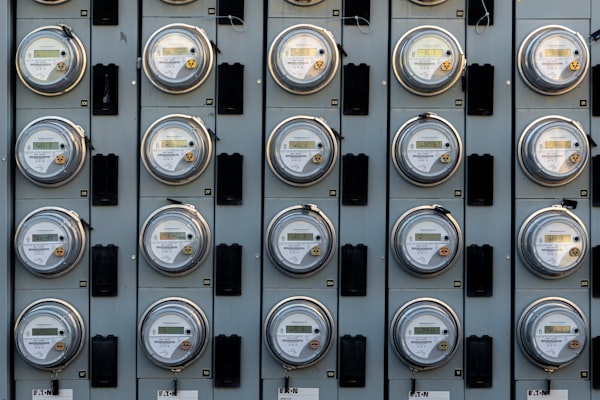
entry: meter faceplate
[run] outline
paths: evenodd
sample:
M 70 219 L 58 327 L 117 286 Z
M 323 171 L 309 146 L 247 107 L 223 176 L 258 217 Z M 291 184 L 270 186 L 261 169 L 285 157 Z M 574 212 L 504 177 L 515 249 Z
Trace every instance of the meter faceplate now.
M 210 250 L 211 238 L 210 228 L 204 218 L 193 206 L 189 205 L 168 205 L 155 210 L 146 220 L 141 229 L 139 244 L 143 255 L 150 265 L 158 272 L 171 276 L 187 274 L 199 267 L 207 257 Z
M 214 54 L 210 40 L 203 29 L 187 24 L 170 24 L 159 29 L 153 33 L 147 41 L 143 51 L 142 59 L 144 72 L 152 84 L 160 90 L 170 94 L 180 94 L 187 93 L 196 89 L 206 80 L 212 70 Z
M 273 41 L 269 51 L 268 66 L 272 77 L 279 86 L 290 93 L 301 95 L 312 94 L 322 89 L 329 84 L 337 72 L 339 64 L 339 53 L 337 45 L 332 33 L 318 26 L 307 24 L 298 24 L 290 27 L 281 32 Z
M 519 319 L 517 333 L 519 344 L 526 357 L 533 363 L 548 371 L 552 371 L 570 364 L 576 360 L 582 353 L 586 345 L 588 326 L 587 320 L 580 308 L 567 299 L 556 297 L 548 297 L 537 300 L 526 308 Z
M 587 43 L 581 34 L 563 26 L 557 25 L 547 25 L 539 28 L 530 33 L 523 41 L 518 52 L 518 69 L 523 80 L 532 90 L 545 95 L 559 95 L 570 91 L 579 85 L 586 75 L 589 67 L 589 52 Z
M 324 119 L 307 116 L 297 116 L 286 119 L 274 128 L 267 142 L 267 160 L 270 168 L 279 179 L 293 186 L 309 186 L 322 180 L 332 169 L 338 157 L 338 144 L 334 133 Z
M 45 207 L 34 210 L 24 217 L 19 224 L 15 233 L 15 250 L 17 258 L 25 268 L 34 274 L 42 277 L 51 278 L 61 276 L 76 266 L 84 254 L 86 246 L 86 238 L 83 225 L 77 213 L 58 207 Z
M 440 184 L 450 178 L 457 169 L 462 159 L 462 141 L 456 129 L 446 120 L 432 113 L 421 115 L 410 120 L 400 127 L 393 140 L 392 149 L 392 158 L 394 165 L 403 178 L 418 186 L 432 186 Z
M 402 306 L 396 313 L 392 321 L 390 331 L 390 338 L 394 350 L 401 360 L 411 368 L 417 370 L 426 370 L 439 367 L 449 361 L 458 349 L 461 339 L 461 324 L 455 312 L 446 304 L 436 299 L 430 298 L 420 298 L 411 301 Z
M 36 93 L 45 96 L 54 96 L 61 95 L 70 91 L 80 82 L 85 73 L 87 61 L 85 49 L 79 38 L 65 25 L 59 26 L 44 26 L 33 31 L 23 38 L 17 49 L 16 56 L 16 69 L 20 80 L 27 88 Z
M 411 29 L 398 40 L 393 53 L 393 68 L 396 78 L 403 87 L 410 92 L 422 96 L 432 96 L 445 92 L 455 84 L 463 74 L 466 63 L 465 56 L 458 40 L 448 31 L 436 26 L 425 25 Z
M 396 221 L 391 234 L 391 246 L 394 256 L 402 268 L 408 272 L 419 277 L 430 277 L 435 276 L 445 271 L 454 263 L 462 248 L 462 235 L 459 225 L 449 212 L 437 205 L 416 207 L 406 212 Z
M 28 363 L 34 367 L 39 369 L 57 372 L 63 370 L 81 351 L 85 342 L 85 327 L 82 317 L 74 307 L 62 300 L 51 298 L 36 301 L 27 306 L 20 314 L 15 323 L 14 332 L 16 348 L 20 356 Z
M 144 166 L 151 175 L 160 182 L 171 185 L 180 185 L 188 183 L 201 175 L 209 164 L 212 154 L 212 141 L 209 133 L 202 120 L 195 117 L 178 114 L 171 114 L 163 117 L 154 122 L 145 132 L 141 145 L 141 155 Z
M 295 296 L 283 300 L 273 307 L 266 318 L 264 326 L 264 335 L 267 348 L 273 357 L 287 369 L 294 369 L 307 367 L 316 364 L 326 355 L 333 343 L 335 336 L 334 321 L 329 311 L 324 305 L 312 298 L 301 296 Z
M 313 275 L 323 268 L 331 259 L 337 246 L 337 241 L 334 226 L 324 213 L 314 205 L 300 205 L 287 208 L 276 215 L 267 227 L 267 236 L 266 245 L 269 256 L 275 265 L 283 272 L 294 277 L 305 277 Z
M 28 179 L 34 183 L 41 186 L 52 187 L 64 185 L 73 179 L 84 165 L 86 154 L 85 136 L 82 128 L 65 118 L 50 116 L 37 119 L 28 124 L 20 133 L 17 139 L 15 148 L 17 166 L 22 174 Z
M 526 127 L 521 136 L 518 146 L 518 156 L 520 165 L 528 177 L 537 183 L 546 186 L 559 186 L 570 182 L 579 176 L 586 166 L 589 158 L 589 148 L 587 136 L 579 122 L 563 117 L 554 115 L 539 118 Z
M 141 349 L 147 358 L 156 365 L 162 368 L 177 370 L 185 368 L 199 358 L 206 349 L 209 336 L 209 326 L 207 318 L 201 308 L 188 299 L 177 297 L 170 297 L 154 302 L 142 315 L 138 328 L 138 337 Z

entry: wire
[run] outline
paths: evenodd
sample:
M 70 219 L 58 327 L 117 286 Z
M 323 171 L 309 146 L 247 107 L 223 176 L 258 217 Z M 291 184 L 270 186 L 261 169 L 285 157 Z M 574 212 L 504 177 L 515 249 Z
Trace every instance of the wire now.
M 489 27 L 490 23 L 490 14 L 488 10 L 484 0 L 481 0 L 482 5 L 484 10 L 484 13 L 482 17 L 478 20 L 475 26 L 475 31 L 478 35 L 479 34 L 483 33 L 479 29 L 479 25 L 485 18 L 486 20 L 486 31 Z
M 371 30 L 370 23 L 370 21 L 363 17 L 356 15 L 355 16 L 345 17 L 340 18 L 343 20 L 347 20 L 352 19 L 350 20 L 355 20 L 356 24 L 357 27 L 360 32 L 364 34 L 370 34 Z M 363 29 L 360 24 L 361 21 L 366 23 L 367 27 L 366 29 Z

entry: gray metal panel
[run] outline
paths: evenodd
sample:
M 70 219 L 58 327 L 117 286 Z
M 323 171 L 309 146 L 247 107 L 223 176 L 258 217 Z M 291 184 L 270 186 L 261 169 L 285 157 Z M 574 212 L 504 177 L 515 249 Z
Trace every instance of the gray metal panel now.
M 20 1 L 17 10 L 17 18 L 38 19 L 76 18 L 89 16 L 91 13 L 90 4 L 90 0 L 70 0 L 62 4 L 43 4 L 33 1 Z
M 594 4 L 592 0 L 576 0 L 566 3 L 560 0 L 520 0 L 515 3 L 515 11 L 517 19 L 526 18 L 546 19 L 551 18 L 589 18 L 590 4 Z
M 408 0 L 392 1 L 392 18 L 430 18 L 434 17 L 441 18 L 450 18 L 455 17 L 460 18 L 465 15 L 465 0 L 448 0 L 438 5 L 432 6 L 424 6 L 413 3 Z
M 198 0 L 189 4 L 181 5 L 176 5 L 170 4 L 157 0 L 143 0 L 142 5 L 142 10 L 141 15 L 145 17 L 151 17 L 156 16 L 161 17 L 170 16 L 176 18 L 181 18 L 202 16 L 207 17 L 215 15 L 216 1 L 214 0 Z
M 140 379 L 137 381 L 138 385 L 138 399 L 157 399 L 159 394 L 169 396 L 169 394 L 163 391 L 173 391 L 174 385 L 173 379 L 153 379 Z M 212 398 L 212 393 L 213 389 L 211 380 L 205 379 L 201 379 L 187 378 L 185 379 L 177 378 L 177 385 L 179 393 L 183 396 L 184 395 L 183 391 L 190 392 L 189 394 L 198 396 L 197 399 Z M 173 392 L 170 395 L 174 397 Z
M 464 384 L 462 380 L 441 380 L 443 379 L 428 380 L 424 381 L 420 374 L 416 374 L 416 391 L 426 391 L 449 392 L 450 399 L 463 399 L 465 394 Z M 412 380 L 408 379 L 404 379 L 400 380 L 391 380 L 388 385 L 389 389 L 389 393 L 398 395 L 398 398 L 408 398 L 408 394 L 412 389 Z M 504 389 L 508 390 L 508 387 Z M 508 397 L 502 397 L 505 399 Z
M 286 0 L 269 0 L 268 13 L 268 18 L 275 17 L 302 18 L 308 19 L 313 18 L 334 17 L 342 15 L 342 0 L 324 0 L 317 4 L 309 6 L 299 6 L 292 4 Z M 302 1 L 298 2 L 302 4 Z
M 46 376 L 37 380 L 20 380 L 15 383 L 15 398 L 20 399 L 32 399 L 35 389 L 35 394 L 39 393 L 38 390 L 48 390 L 51 394 L 51 389 L 50 382 L 47 376 Z M 82 400 L 86 400 L 90 399 L 89 385 L 89 381 L 85 379 L 78 380 L 74 379 L 59 379 L 59 389 L 67 391 L 59 392 L 62 396 L 71 393 L 73 399 Z M 48 396 L 48 391 L 44 393 Z

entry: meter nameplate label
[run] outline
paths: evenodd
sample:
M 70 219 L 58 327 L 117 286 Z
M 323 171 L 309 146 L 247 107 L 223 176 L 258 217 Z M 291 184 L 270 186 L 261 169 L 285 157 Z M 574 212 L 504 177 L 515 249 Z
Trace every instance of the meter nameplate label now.
M 192 342 L 190 333 L 192 329 L 189 323 L 181 317 L 176 315 L 164 315 L 157 318 L 150 328 L 148 336 L 148 341 L 151 349 L 158 355 L 166 359 L 171 359 L 176 350 L 186 348 L 191 351 L 191 346 L 187 346 Z M 186 346 L 181 345 L 186 342 Z
M 572 238 L 580 236 L 567 224 L 557 222 L 555 223 L 550 223 L 541 227 L 536 238 L 535 248 L 537 255 L 541 261 L 548 265 L 558 268 L 572 266 L 576 259 L 573 255 L 580 255 L 582 251 L 576 252 L 570 251 L 574 248 L 581 250 L 581 240 L 577 242 Z
M 431 400 L 450 400 L 450 391 L 417 391 L 413 392 L 408 392 L 408 399 L 416 399 L 416 398 L 420 399 L 425 398 Z
M 558 358 L 563 350 L 569 348 L 571 343 L 579 337 L 579 334 L 574 332 L 578 327 L 575 321 L 562 314 L 555 313 L 546 316 L 540 320 L 536 327 L 535 342 L 542 353 L 547 357 Z M 573 350 L 578 351 L 581 346 L 576 346 Z
M 57 395 L 52 395 L 52 389 L 32 389 L 32 400 L 73 400 L 73 389 L 60 389 Z
M 574 71 L 570 65 L 581 56 L 573 52 L 573 48 L 579 53 L 579 45 L 563 35 L 554 35 L 546 38 L 540 42 L 535 53 L 534 58 L 536 66 L 545 77 L 559 82 L 565 78 L 563 75 L 566 71 Z
M 570 159 L 574 151 L 579 151 L 575 144 L 577 140 L 575 136 L 570 134 L 562 129 L 555 128 L 544 131 L 539 137 L 536 148 L 536 155 L 541 166 L 548 171 L 556 173 L 563 173 L 567 172 L 573 168 L 573 163 Z
M 449 148 L 444 145 L 447 143 L 447 138 L 441 133 L 431 129 L 424 129 L 411 137 L 408 143 L 407 150 L 407 156 L 412 167 L 417 170 L 427 173 L 431 171 L 433 166 L 439 161 L 444 154 L 448 152 Z
M 292 314 L 283 319 L 277 330 L 276 340 L 280 348 L 287 356 L 294 357 L 300 357 L 305 349 L 309 348 L 316 351 L 320 349 L 320 345 L 318 341 L 319 333 L 315 333 L 313 327 L 317 326 L 315 321 L 303 314 Z
M 162 132 L 155 137 L 152 144 L 152 157 L 161 168 L 167 171 L 172 172 L 176 170 L 179 164 L 190 150 L 189 144 L 194 142 L 193 138 L 185 130 L 177 128 L 170 128 L 167 132 Z
M 42 174 L 47 172 L 51 165 L 55 164 L 55 159 L 64 152 L 63 137 L 57 133 L 46 129 L 38 131 L 27 140 L 24 146 L 23 155 L 23 159 L 26 163 L 28 167 L 37 172 Z
M 277 244 L 280 253 L 286 261 L 296 265 L 300 265 L 306 256 L 311 254 L 311 250 L 320 243 L 320 234 L 316 227 L 305 221 L 295 221 L 285 226 L 282 231 L 280 238 Z
M 187 68 L 188 61 L 194 57 L 189 50 L 193 47 L 193 43 L 185 36 L 178 34 L 170 34 L 159 41 L 154 50 L 152 56 L 157 70 L 163 75 L 172 79 L 176 78 L 180 71 Z
M 529 389 L 531 390 L 527 390 L 527 400 L 568 400 L 568 390 L 552 389 L 551 391 L 543 390 Z
M 159 223 L 152 233 L 152 238 L 150 244 L 154 256 L 163 262 L 170 264 L 174 263 L 177 256 L 181 254 L 183 249 L 192 243 L 194 234 L 183 222 L 171 220 Z
M 31 46 L 27 48 L 24 59 L 24 62 L 28 72 L 36 79 L 43 81 L 48 81 L 51 73 L 58 70 L 63 71 L 67 68 L 57 69 L 59 62 L 65 64 L 65 59 L 66 49 L 62 46 L 60 42 L 52 38 L 38 38 Z
M 434 256 L 440 254 L 440 249 L 448 244 L 448 233 L 441 229 L 441 226 L 431 221 L 424 221 L 415 226 L 408 232 L 406 245 L 406 249 L 411 259 L 421 264 L 426 265 L 430 264 Z
M 413 354 L 423 359 L 428 359 L 433 351 L 440 348 L 441 342 L 447 339 L 448 335 L 448 328 L 444 322 L 438 318 L 432 315 L 422 315 L 417 317 L 408 324 L 405 337 L 406 346 Z M 441 350 L 447 350 L 447 345 Z
M 315 37 L 311 35 L 295 35 L 285 43 L 280 54 L 280 61 L 285 72 L 294 78 L 300 80 L 309 79 L 321 73 L 325 66 L 324 58 L 326 57 L 325 52 L 325 47 L 323 43 Z
M 278 395 L 277 400 L 319 400 L 319 388 L 299 388 L 295 387 L 283 388 L 281 386 L 278 390 Z
M 442 68 L 443 64 L 448 61 L 449 55 L 449 47 L 447 43 L 437 36 L 426 36 L 415 41 L 408 53 L 408 62 L 413 73 L 426 80 L 432 80 L 435 74 L 440 71 L 447 72 L 451 71 L 451 63 L 449 68 Z
M 304 129 L 297 129 L 285 137 L 281 142 L 279 150 L 281 159 L 285 167 L 295 172 L 303 172 L 307 164 L 316 162 L 313 158 L 321 152 L 321 140 L 315 133 Z M 321 155 L 320 162 L 323 162 Z
M 65 242 L 59 240 L 61 236 L 65 236 L 63 232 L 59 230 L 55 224 L 41 221 L 37 223 L 26 230 L 23 236 L 24 238 L 23 242 L 19 244 L 23 248 L 26 259 L 39 266 L 45 266 L 50 258 L 54 255 L 55 250 L 59 247 L 63 247 L 63 257 L 67 247 Z
M 177 390 L 176 395 L 174 390 L 157 390 L 157 400 L 173 399 L 184 400 L 198 400 L 198 390 Z
M 56 344 L 64 340 L 64 336 L 59 333 L 65 329 L 57 324 L 56 320 L 47 316 L 39 316 L 28 323 L 25 328 L 22 339 L 24 348 L 26 349 L 28 355 L 42 361 L 47 359 L 49 354 L 52 350 L 56 350 Z

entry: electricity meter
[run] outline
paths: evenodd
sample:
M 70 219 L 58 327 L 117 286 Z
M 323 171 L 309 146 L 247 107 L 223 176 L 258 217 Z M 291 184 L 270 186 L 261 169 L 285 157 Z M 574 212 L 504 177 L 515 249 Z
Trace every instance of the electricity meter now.
M 334 342 L 335 334 L 334 321 L 329 311 L 323 304 L 312 298 L 301 296 L 294 296 L 283 300 L 273 307 L 267 315 L 264 326 L 264 334 L 267 348 L 273 357 L 287 369 L 294 369 L 307 367 L 318 363 L 327 353 Z
M 412 119 L 401 126 L 394 138 L 392 148 L 392 159 L 395 167 L 402 177 L 414 184 L 420 186 L 434 186 L 442 183 L 451 177 L 459 166 L 462 159 L 462 141 L 457 131 L 449 122 L 433 113 L 426 113 Z
M 588 325 L 587 320 L 581 309 L 567 299 L 556 297 L 548 297 L 537 300 L 526 308 L 519 319 L 517 333 L 519 344 L 526 357 L 533 363 L 550 372 L 574 362 L 582 353 L 586 345 Z
M 179 23 L 165 26 L 154 32 L 146 42 L 143 52 L 143 69 L 150 82 L 161 91 L 171 94 L 181 94 L 190 92 L 199 87 L 207 78 L 212 70 L 214 57 L 212 45 L 205 31 L 199 27 Z
M 587 43 L 581 34 L 563 26 L 557 25 L 547 25 L 539 28 L 530 33 L 523 41 L 518 52 L 518 69 L 523 80 L 532 90 L 545 95 L 558 95 L 568 92 L 573 89 L 585 78 L 589 65 L 589 52 Z
M 78 311 L 71 305 L 63 300 L 52 298 L 44 298 L 36 301 L 27 306 L 20 314 L 15 322 L 14 333 L 17 352 L 27 363 L 38 369 L 56 372 L 60 372 L 80 354 L 85 342 L 85 326 L 82 318 Z
M 210 135 L 202 120 L 196 117 L 178 114 L 171 114 L 163 117 L 154 122 L 145 132 L 141 145 L 141 158 L 146 169 L 154 178 L 163 183 L 171 185 L 179 185 L 187 183 L 195 179 L 203 173 L 210 161 L 212 153 L 212 143 Z
M 138 331 L 139 344 L 146 357 L 153 363 L 162 368 L 174 370 L 181 370 L 198 359 L 207 347 L 209 335 L 209 326 L 207 318 L 201 308 L 189 300 L 181 297 L 170 297 L 159 300 L 146 309 L 140 320 Z
M 339 53 L 337 45 L 332 33 L 318 26 L 307 24 L 298 24 L 290 27 L 281 32 L 274 40 L 269 50 L 268 61 L 269 70 L 276 83 L 285 90 L 291 93 L 301 95 L 312 94 L 322 89 L 329 84 L 337 72 L 339 64 Z
M 580 267 L 588 252 L 588 234 L 585 226 L 579 218 L 568 210 L 559 206 L 554 206 L 539 210 L 528 217 L 521 227 L 518 236 L 518 249 L 520 257 L 527 267 L 535 274 L 543 278 L 550 279 L 562 278 L 574 272 Z
M 413 370 L 426 370 L 440 367 L 451 359 L 458 349 L 461 338 L 461 324 L 455 312 L 446 304 L 439 300 L 431 298 L 418 298 L 403 305 L 395 314 L 391 324 L 390 333 L 390 339 L 394 350 L 401 360 Z
M 16 229 L 15 238 L 15 248 L 17 258 L 26 269 L 38 276 L 49 278 L 61 276 L 70 270 L 82 259 L 86 246 L 86 237 L 82 222 L 76 212 L 57 207 L 42 207 L 31 212 L 23 218 Z
M 398 40 L 393 53 L 393 68 L 396 78 L 403 87 L 414 94 L 422 96 L 431 96 L 439 94 L 448 90 L 458 81 L 463 74 L 466 64 L 465 56 L 458 40 L 448 31 L 436 26 L 425 25 L 411 29 Z
M 28 124 L 20 133 L 16 142 L 16 159 L 17 167 L 24 176 L 35 184 L 48 187 L 59 186 L 67 183 L 72 180 L 83 167 L 86 157 L 86 143 L 83 129 L 69 120 L 61 117 L 50 116 L 37 119 Z
M 421 277 L 429 277 L 437 275 L 443 272 L 453 264 L 462 250 L 462 235 L 459 225 L 447 210 L 438 205 L 420 206 L 412 209 L 403 214 L 396 222 L 392 230 L 391 239 L 391 246 L 394 256 L 402 268 L 414 275 Z
M 583 171 L 588 162 L 589 156 L 589 149 L 587 136 L 579 122 L 563 117 L 553 115 L 537 119 L 528 126 L 521 135 L 518 146 L 518 156 L 520 165 L 528 177 L 537 183 L 546 186 L 556 186 L 563 185 L 572 181 Z
M 141 229 L 139 244 L 143 255 L 150 265 L 157 271 L 166 275 L 181 275 L 191 272 L 201 265 L 209 253 L 211 241 L 211 232 L 206 221 L 193 205 L 181 205 L 177 204 L 162 207 L 153 212 L 146 220 Z
M 16 69 L 19 78 L 26 87 L 35 93 L 46 96 L 54 96 L 61 95 L 70 91 L 79 83 L 84 76 L 87 62 L 85 49 L 79 38 L 72 32 L 71 28 L 65 25 L 44 26 L 29 33 L 19 44 L 16 54 Z
M 333 168 L 338 156 L 338 146 L 335 134 L 324 119 L 307 116 L 296 116 L 285 120 L 275 127 L 270 136 L 267 143 L 267 158 L 269 166 L 275 175 L 281 180 L 288 184 L 295 186 L 306 186 L 314 184 L 322 180 Z
M 269 256 L 274 263 L 282 272 L 295 277 L 305 277 L 314 274 L 324 267 L 332 259 L 336 245 L 336 236 L 334 226 L 325 214 L 313 204 L 291 206 L 276 215 L 268 225 L 266 245 Z
M 286 0 L 287 2 L 297 6 L 310 6 L 318 4 L 324 1 L 322 0 Z
M 191 3 L 197 0 L 161 0 L 164 2 L 169 4 L 178 5 L 182 5 Z

